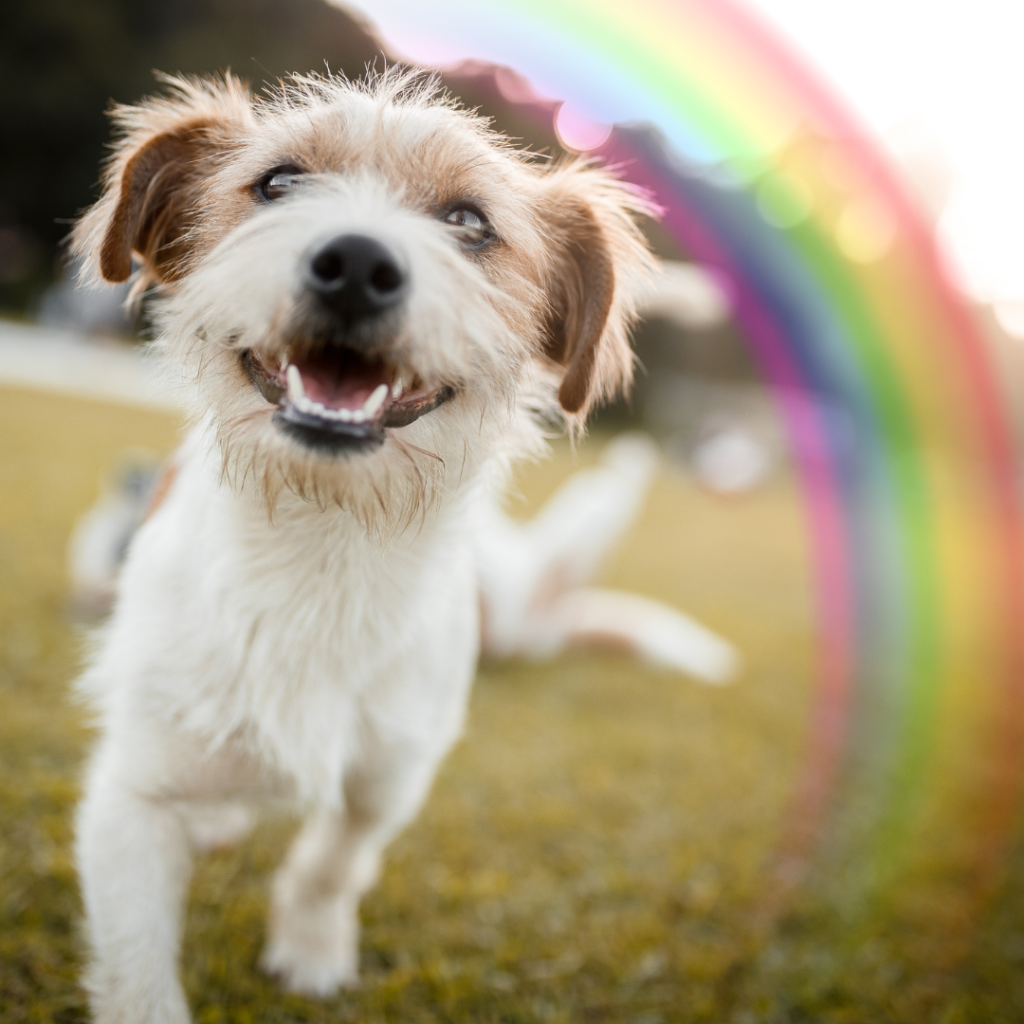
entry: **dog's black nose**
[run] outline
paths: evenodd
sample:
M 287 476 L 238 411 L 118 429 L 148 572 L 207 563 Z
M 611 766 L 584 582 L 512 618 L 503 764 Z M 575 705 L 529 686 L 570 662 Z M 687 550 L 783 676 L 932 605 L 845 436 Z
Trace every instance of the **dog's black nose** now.
M 395 257 L 383 244 L 366 235 L 349 234 L 334 239 L 312 255 L 309 264 L 308 282 L 310 287 L 332 311 L 339 314 L 347 328 L 363 320 L 384 312 L 399 302 L 405 292 L 406 278 Z

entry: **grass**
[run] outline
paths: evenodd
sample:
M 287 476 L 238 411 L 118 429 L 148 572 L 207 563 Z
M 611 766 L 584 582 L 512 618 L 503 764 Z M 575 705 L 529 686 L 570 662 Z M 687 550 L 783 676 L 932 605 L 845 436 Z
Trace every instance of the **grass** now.
M 755 913 L 805 737 L 813 646 L 808 559 L 797 493 L 785 480 L 739 501 L 718 500 L 667 474 L 658 481 L 647 508 L 605 575 L 605 582 L 651 594 L 684 608 L 739 643 L 747 666 L 734 687 L 710 688 L 621 659 L 579 654 L 546 665 L 491 664 L 481 667 L 465 738 L 446 762 L 424 814 L 393 846 L 381 884 L 364 902 L 363 987 L 324 1004 L 289 996 L 257 972 L 269 878 L 295 826 L 290 820 L 268 820 L 246 843 L 198 862 L 189 904 L 182 972 L 199 1022 L 400 1021 L 453 1022 L 888 1021 L 1011 1020 L 1021 986 L 1005 953 L 1014 940 L 1024 959 L 1024 937 L 1015 936 L 1024 887 L 1012 863 L 1006 895 L 968 962 L 940 979 L 922 970 L 885 936 L 850 936 L 818 906 L 803 904 L 770 936 L 758 932 Z M 0 1021 L 84 1021 L 87 1012 L 76 979 L 81 960 L 80 911 L 70 854 L 71 820 L 90 731 L 68 693 L 81 658 L 82 638 L 65 617 L 64 552 L 72 521 L 94 500 L 99 479 L 123 448 L 137 444 L 164 453 L 174 445 L 178 425 L 166 416 L 7 389 L 0 400 Z M 594 459 L 598 438 L 573 457 L 566 448 L 521 476 L 522 513 L 536 506 L 575 465 Z

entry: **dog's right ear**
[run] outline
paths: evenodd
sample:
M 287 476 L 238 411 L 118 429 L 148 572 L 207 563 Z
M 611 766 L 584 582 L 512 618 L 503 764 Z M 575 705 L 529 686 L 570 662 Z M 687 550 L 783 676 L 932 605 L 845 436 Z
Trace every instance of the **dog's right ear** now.
M 163 79 L 172 89 L 169 96 L 152 98 L 139 105 L 116 107 L 111 115 L 122 132 L 104 176 L 104 194 L 77 224 L 72 237 L 73 251 L 85 260 L 87 270 L 110 282 L 124 282 L 131 274 L 133 252 L 141 261 L 146 282 L 168 282 L 180 277 L 187 261 L 189 229 L 195 224 L 197 187 L 215 168 L 217 157 L 252 117 L 251 96 L 246 86 L 230 75 L 221 80 Z
M 553 257 L 546 288 L 550 304 L 544 351 L 549 360 L 564 367 L 557 398 L 570 429 L 579 430 L 591 407 L 628 389 L 632 377 L 633 358 L 628 335 L 636 314 L 636 298 L 651 269 L 653 260 L 635 219 L 655 212 L 654 206 L 641 194 L 605 170 L 581 160 L 556 167 L 547 174 L 547 224 Z

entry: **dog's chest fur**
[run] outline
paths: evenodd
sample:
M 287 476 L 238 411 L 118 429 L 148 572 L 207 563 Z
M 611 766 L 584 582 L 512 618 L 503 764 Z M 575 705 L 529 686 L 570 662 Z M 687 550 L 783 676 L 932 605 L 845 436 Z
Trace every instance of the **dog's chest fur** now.
M 299 499 L 283 501 L 271 520 L 257 497 L 234 493 L 218 480 L 217 459 L 199 436 L 183 452 L 181 470 L 165 504 L 139 534 L 123 580 L 123 597 L 111 629 L 114 639 L 94 673 L 118 679 L 118 689 L 156 725 L 172 722 L 197 738 L 197 744 L 259 761 L 259 776 L 308 800 L 336 802 L 345 768 L 369 743 L 450 743 L 458 729 L 477 653 L 479 628 L 472 551 L 473 489 L 395 537 L 374 541 L 352 516 L 334 507 L 322 510 Z M 162 619 L 159 633 L 147 626 L 154 612 Z

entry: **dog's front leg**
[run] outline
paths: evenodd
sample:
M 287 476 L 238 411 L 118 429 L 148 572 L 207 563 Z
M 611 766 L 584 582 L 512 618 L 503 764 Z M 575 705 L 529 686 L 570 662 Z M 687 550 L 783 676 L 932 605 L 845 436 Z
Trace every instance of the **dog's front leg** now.
M 184 822 L 171 804 L 135 792 L 129 772 L 115 768 L 102 754 L 95 762 L 79 812 L 77 850 L 92 958 L 86 982 L 97 1024 L 187 1024 L 190 1018 L 177 970 L 182 910 L 192 863 Z
M 358 864 L 358 839 L 348 830 L 343 812 L 321 810 L 306 821 L 275 878 L 272 897 L 269 941 L 261 961 L 264 969 L 278 976 L 290 990 L 316 996 L 331 996 L 339 987 L 353 985 L 358 979 L 358 903 L 361 893 L 373 883 L 375 873 L 373 864 Z
M 345 778 L 345 811 L 323 810 L 311 816 L 304 825 L 275 878 L 270 919 L 270 936 L 262 962 L 265 969 L 281 978 L 290 990 L 323 997 L 333 994 L 339 987 L 356 985 L 358 978 L 359 927 L 358 908 L 360 897 L 376 882 L 382 850 L 404 825 L 414 817 L 423 801 L 443 751 L 377 750 L 377 756 Z

